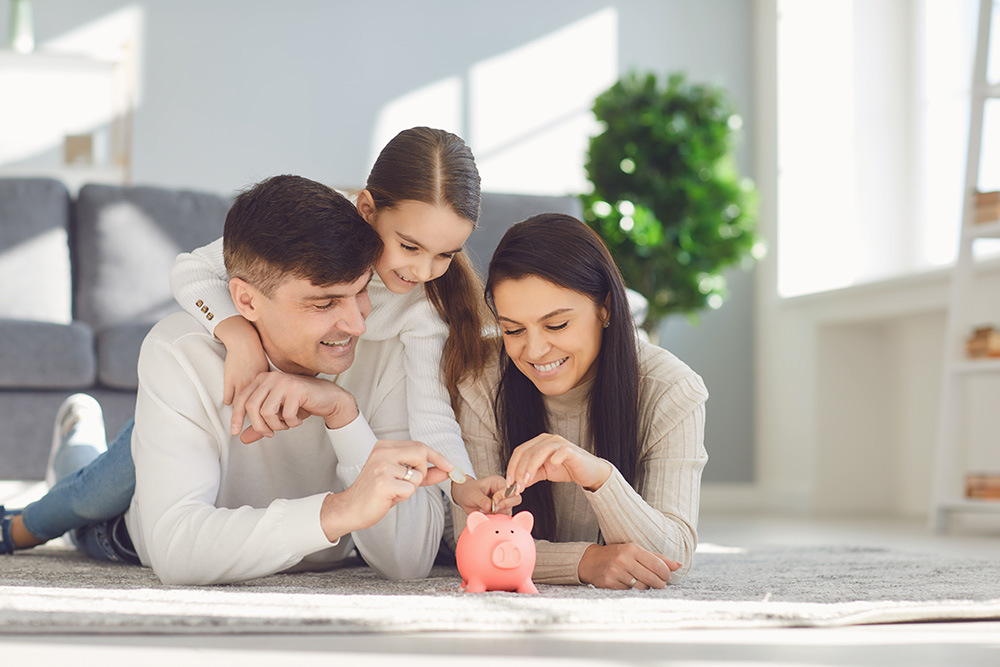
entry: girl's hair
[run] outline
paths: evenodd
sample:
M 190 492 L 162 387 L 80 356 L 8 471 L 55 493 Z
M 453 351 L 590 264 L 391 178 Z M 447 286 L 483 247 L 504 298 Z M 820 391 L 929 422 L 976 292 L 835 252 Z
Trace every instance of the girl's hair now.
M 481 204 L 480 176 L 472 152 L 461 138 L 444 130 L 416 127 L 398 133 L 383 149 L 374 163 L 366 185 L 377 210 L 394 207 L 407 200 L 448 207 L 477 227 Z M 457 410 L 458 382 L 469 373 L 478 374 L 485 364 L 488 349 L 482 335 L 486 314 L 482 298 L 482 282 L 463 253 L 455 255 L 449 268 L 442 276 L 424 285 L 427 296 L 450 329 L 442 360 L 442 371 L 452 404 Z
M 640 447 L 638 423 L 639 366 L 636 338 L 622 278 L 607 248 L 593 230 L 572 216 L 550 213 L 535 216 L 512 226 L 500 242 L 490 263 L 486 287 L 486 300 L 496 316 L 493 291 L 502 281 L 533 276 L 588 296 L 597 307 L 607 306 L 610 324 L 603 331 L 589 403 L 589 423 L 596 455 L 613 463 L 631 485 L 636 477 Z M 501 441 L 501 458 L 505 469 L 516 446 L 550 429 L 542 395 L 528 378 L 516 368 L 505 351 L 500 351 L 500 380 L 494 404 L 495 417 Z M 556 531 L 556 518 L 550 482 L 539 482 L 525 490 L 521 507 L 532 512 L 535 519 L 533 534 L 540 539 L 553 539 Z

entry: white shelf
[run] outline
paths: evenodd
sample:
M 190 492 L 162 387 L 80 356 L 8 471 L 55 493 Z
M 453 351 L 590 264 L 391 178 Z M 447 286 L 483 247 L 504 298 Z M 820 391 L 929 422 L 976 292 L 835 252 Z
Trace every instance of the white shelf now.
M 994 19 L 994 0 L 980 0 L 973 74 L 973 93 L 970 102 L 969 136 L 965 177 L 965 196 L 960 250 L 952 275 L 946 336 L 946 358 L 952 359 L 942 375 L 941 407 L 934 461 L 932 467 L 934 477 L 931 522 L 936 531 L 946 531 L 952 514 L 1000 512 L 1000 501 L 975 500 L 964 498 L 961 492 L 963 480 L 968 471 L 969 455 L 966 449 L 967 416 L 965 412 L 967 388 L 961 386 L 965 378 L 1000 372 L 1000 359 L 976 359 L 958 358 L 952 345 L 963 339 L 973 323 L 968 320 L 973 311 L 972 298 L 982 298 L 975 287 L 979 267 L 973 246 L 976 239 L 1000 238 L 1000 221 L 973 223 L 975 215 L 975 196 L 979 179 L 984 119 L 987 99 L 1000 98 L 1000 86 L 987 78 L 988 56 Z
M 966 227 L 963 231 L 963 236 L 968 240 L 995 238 L 1000 238 L 1000 220 L 988 223 L 978 223 Z
M 951 367 L 953 372 L 960 375 L 972 375 L 994 373 L 1000 373 L 1000 359 L 973 359 L 956 362 Z
M 1000 500 L 964 499 L 939 504 L 939 510 L 972 513 L 985 513 L 1000 512 Z

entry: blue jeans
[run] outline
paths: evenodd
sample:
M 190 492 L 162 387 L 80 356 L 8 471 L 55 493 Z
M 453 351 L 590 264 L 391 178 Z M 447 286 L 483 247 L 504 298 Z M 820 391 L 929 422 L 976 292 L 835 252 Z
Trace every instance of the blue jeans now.
M 69 532 L 71 540 L 80 551 L 95 559 L 113 562 L 139 562 L 126 531 L 123 516 L 130 504 L 135 489 L 135 470 L 131 452 L 131 436 L 135 419 L 130 419 L 103 453 L 83 468 L 58 480 L 45 496 L 24 508 L 22 513 L 25 529 L 39 540 L 50 540 Z

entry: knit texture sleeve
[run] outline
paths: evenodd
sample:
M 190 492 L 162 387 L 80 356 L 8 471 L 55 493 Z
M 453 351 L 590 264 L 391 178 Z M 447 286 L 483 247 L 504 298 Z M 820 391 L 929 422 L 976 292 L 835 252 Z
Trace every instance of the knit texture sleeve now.
M 170 285 L 174 297 L 181 307 L 203 325 L 209 333 L 214 333 L 216 325 L 220 322 L 233 316 L 240 316 L 232 301 L 228 286 L 229 280 L 223 257 L 223 242 L 220 238 L 189 253 L 181 253 L 177 257 L 170 273 Z
M 676 581 L 685 575 L 692 565 L 697 539 L 701 475 L 708 458 L 704 446 L 705 400 L 707 396 L 700 378 L 693 373 L 676 382 L 644 407 L 652 419 L 641 455 L 636 489 L 629 485 L 618 470 L 614 469 L 610 478 L 595 492 L 586 492 L 587 497 L 598 518 L 605 543 L 632 543 L 681 563 L 681 569 L 674 573 L 672 580 Z

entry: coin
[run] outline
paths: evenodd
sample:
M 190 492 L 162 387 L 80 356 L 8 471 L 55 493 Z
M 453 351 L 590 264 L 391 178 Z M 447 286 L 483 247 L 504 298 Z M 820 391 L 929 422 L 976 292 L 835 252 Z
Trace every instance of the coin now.
M 513 494 L 515 490 L 517 485 L 516 482 L 515 483 L 511 485 L 505 490 L 504 494 L 504 498 L 507 498 Z
M 450 479 L 457 484 L 462 484 L 466 482 L 467 478 L 465 474 L 459 467 L 455 466 L 448 474 Z

